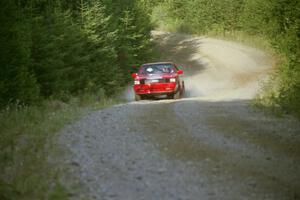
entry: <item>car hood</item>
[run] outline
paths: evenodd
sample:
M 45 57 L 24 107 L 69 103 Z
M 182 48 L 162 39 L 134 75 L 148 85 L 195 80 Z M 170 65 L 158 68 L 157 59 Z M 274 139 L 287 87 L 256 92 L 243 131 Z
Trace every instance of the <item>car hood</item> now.
M 174 73 L 170 74 L 148 74 L 146 75 L 142 74 L 138 74 L 137 78 L 135 78 L 139 80 L 146 79 L 163 79 L 170 78 L 174 78 L 178 76 L 177 73 Z

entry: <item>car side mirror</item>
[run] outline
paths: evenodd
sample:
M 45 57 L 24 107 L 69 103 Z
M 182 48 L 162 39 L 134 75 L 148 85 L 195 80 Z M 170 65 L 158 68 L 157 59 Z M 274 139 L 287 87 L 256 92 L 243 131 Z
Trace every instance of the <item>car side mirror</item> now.
M 135 78 L 139 75 L 136 73 L 134 73 L 130 75 L 134 78 Z
M 177 73 L 178 75 L 182 75 L 183 74 L 183 70 L 178 70 Z

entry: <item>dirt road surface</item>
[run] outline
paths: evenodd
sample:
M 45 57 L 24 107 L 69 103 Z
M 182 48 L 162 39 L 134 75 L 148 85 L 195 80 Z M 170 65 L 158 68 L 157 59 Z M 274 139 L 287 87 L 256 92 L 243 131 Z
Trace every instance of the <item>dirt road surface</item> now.
M 111 199 L 138 200 L 162 200 L 249 199 L 257 200 L 264 199 L 300 199 L 300 122 L 291 117 L 279 118 L 269 116 L 249 106 L 249 102 L 259 91 L 261 81 L 265 79 L 272 66 L 272 59 L 263 52 L 240 44 L 214 39 L 161 32 L 153 32 L 153 38 L 160 46 L 160 52 L 165 61 L 173 61 L 184 67 L 187 93 L 185 98 L 177 100 L 168 100 L 131 102 L 94 112 L 77 122 L 65 128 L 59 138 L 59 142 L 63 150 L 64 174 L 60 179 L 69 188 L 71 199 L 92 199 L 107 200 Z M 127 97 L 133 96 L 129 91 Z

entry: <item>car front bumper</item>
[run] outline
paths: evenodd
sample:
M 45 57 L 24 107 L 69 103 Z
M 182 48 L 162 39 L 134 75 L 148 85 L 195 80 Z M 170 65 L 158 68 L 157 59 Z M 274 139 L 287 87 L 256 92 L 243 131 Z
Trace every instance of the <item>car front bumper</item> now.
M 134 90 L 136 94 L 143 95 L 157 95 L 168 94 L 176 92 L 178 88 L 176 82 L 172 83 L 158 83 L 146 84 L 142 84 L 134 85 Z

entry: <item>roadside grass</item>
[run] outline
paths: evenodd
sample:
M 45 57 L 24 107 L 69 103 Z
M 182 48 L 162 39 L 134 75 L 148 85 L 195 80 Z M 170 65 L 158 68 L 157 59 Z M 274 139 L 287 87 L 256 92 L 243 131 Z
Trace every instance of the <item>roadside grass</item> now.
M 115 98 L 110 99 L 102 96 L 101 100 L 95 95 L 84 95 L 80 98 L 72 97 L 67 103 L 57 100 L 49 100 L 41 102 L 39 106 L 19 106 L 17 105 L 8 107 L 0 112 L 0 128 L 1 132 L 0 137 L 0 171 L 0 200 L 17 199 L 51 199 L 59 200 L 68 198 L 68 191 L 59 182 L 59 172 L 55 165 L 48 160 L 53 154 L 57 155 L 58 150 L 53 141 L 54 136 L 66 125 L 73 122 L 93 110 L 108 107 L 119 102 Z

